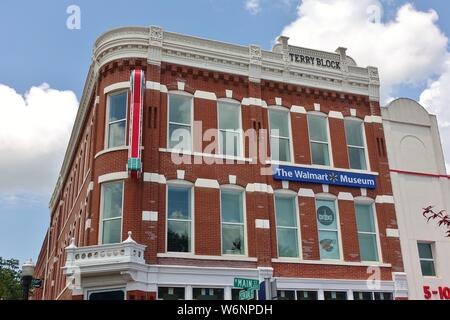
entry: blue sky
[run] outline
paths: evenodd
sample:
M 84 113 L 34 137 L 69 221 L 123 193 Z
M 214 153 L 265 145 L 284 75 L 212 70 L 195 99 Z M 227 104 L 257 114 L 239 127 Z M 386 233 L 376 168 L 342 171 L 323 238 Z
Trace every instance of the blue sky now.
M 12 107 L 11 103 L 21 96 L 27 105 L 34 105 L 32 101 L 24 96 L 33 87 L 38 87 L 33 91 L 36 96 L 51 95 L 53 104 L 74 104 L 75 98 L 80 98 L 90 63 L 93 42 L 100 34 L 112 28 L 127 25 L 158 25 L 166 30 L 244 45 L 257 44 L 269 50 L 275 38 L 281 34 L 286 27 L 298 19 L 297 6 L 300 2 L 293 0 L 242 0 L 146 1 L 142 0 L 114 1 L 99 0 L 93 1 L 78 0 L 64 1 L 43 0 L 39 1 L 1 0 L 0 8 L 0 81 L 11 100 L 0 98 L 0 110 Z M 8 137 L 22 141 L 20 136 L 3 136 L 0 128 L 0 166 L 0 204 L 0 256 L 24 259 L 30 257 L 36 259 L 48 224 L 49 216 L 47 205 L 60 166 L 69 129 L 56 131 L 55 136 L 61 132 L 62 147 L 47 153 L 47 159 L 40 154 L 16 170 L 19 176 L 23 173 L 29 163 L 49 170 L 50 182 L 45 178 L 28 174 L 18 180 L 13 189 L 8 189 L 12 179 L 7 171 L 15 172 L 14 165 L 22 155 L 13 156 L 1 144 Z M 405 74 L 405 83 L 394 79 L 388 94 L 393 97 L 403 96 L 418 99 L 433 81 L 437 81 L 446 71 L 438 65 L 422 74 L 413 76 L 415 80 L 410 82 Z M 434 9 L 440 17 L 434 23 L 443 35 L 450 35 L 450 10 L 445 0 L 418 0 L 411 1 L 416 11 L 423 12 Z M 385 1 L 378 2 L 385 11 L 381 23 L 388 27 L 395 17 L 398 9 L 408 1 Z M 74 4 L 81 8 L 81 30 L 66 29 L 67 7 Z M 40 190 L 30 179 L 41 180 L 43 186 Z M 428 34 L 425 29 L 423 34 L 416 34 L 418 43 Z M 66 110 L 73 118 L 74 106 Z M 347 53 L 359 52 L 349 47 Z M 444 102 L 427 99 L 438 105 Z M 434 107 L 435 112 L 443 112 L 439 107 Z M 20 121 L 16 116 L 11 122 Z M 294 31 L 290 32 L 308 32 L 308 30 Z M 340 0 L 329 0 L 333 3 Z M 442 117 L 448 118 L 446 113 Z M 250 3 L 252 7 L 245 6 Z

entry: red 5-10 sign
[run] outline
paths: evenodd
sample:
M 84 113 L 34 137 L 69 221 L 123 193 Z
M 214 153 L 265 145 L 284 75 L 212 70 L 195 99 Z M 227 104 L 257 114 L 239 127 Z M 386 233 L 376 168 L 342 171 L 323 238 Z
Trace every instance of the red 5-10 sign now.
M 430 286 L 423 286 L 424 298 L 428 300 L 432 298 L 433 296 L 437 296 L 438 294 L 438 298 L 441 300 L 450 300 L 450 288 L 448 287 L 438 287 L 438 290 L 432 290 L 431 291 Z

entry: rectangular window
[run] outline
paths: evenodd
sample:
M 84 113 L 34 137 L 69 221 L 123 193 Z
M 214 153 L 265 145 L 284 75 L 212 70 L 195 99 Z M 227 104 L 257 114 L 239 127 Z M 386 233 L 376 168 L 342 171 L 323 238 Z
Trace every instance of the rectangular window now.
M 111 148 L 118 147 L 126 145 L 126 135 L 127 113 L 127 104 L 128 96 L 127 92 L 120 92 L 122 93 L 112 94 L 108 96 L 108 105 L 107 128 L 107 148 Z
M 347 300 L 347 292 L 331 291 L 325 291 L 324 294 L 324 299 L 327 300 Z
M 361 261 L 378 261 L 379 259 L 378 255 L 377 236 L 374 216 L 373 207 L 371 204 L 356 204 L 355 207 L 357 227 Z
M 277 299 L 280 300 L 295 300 L 295 291 L 287 290 L 278 290 L 277 293 Z
M 290 138 L 289 119 L 290 113 L 288 112 L 277 110 L 269 110 L 270 141 L 271 152 L 271 156 L 272 160 L 289 162 L 291 161 L 290 142 Z
M 318 233 L 320 252 L 320 259 L 340 259 L 339 238 L 338 225 L 335 202 L 334 200 L 316 200 L 317 219 Z
M 193 300 L 224 300 L 224 289 L 222 288 L 193 288 Z
M 374 292 L 374 296 L 375 300 L 393 300 L 393 294 L 390 292 Z
M 221 101 L 218 102 L 219 142 L 219 146 L 221 155 L 236 156 L 241 156 L 242 154 L 241 147 L 242 143 L 241 116 L 241 108 L 239 104 Z
M 430 243 L 418 243 L 418 247 L 420 263 L 423 277 L 424 276 L 436 276 L 434 259 L 433 257 L 432 244 Z
M 102 244 L 111 244 L 120 243 L 122 239 L 122 223 L 123 201 L 123 184 L 122 180 L 117 182 L 106 183 L 102 185 Z
M 187 253 L 192 251 L 192 215 L 191 211 L 192 205 L 191 203 L 192 199 L 190 187 L 173 186 L 168 186 L 167 209 L 167 252 L 185 252 Z
M 185 288 L 177 287 L 159 287 L 158 290 L 158 299 L 161 300 L 184 300 L 185 298 Z
M 373 292 L 353 292 L 353 299 L 356 300 L 374 300 L 373 296 Z
M 328 122 L 326 117 L 318 115 L 308 114 L 308 123 L 310 143 L 311 153 L 311 158 L 312 164 L 330 166 L 330 159 L 328 141 Z
M 244 230 L 245 226 L 244 222 L 243 201 L 243 192 L 230 191 L 226 190 L 221 190 L 221 207 L 222 229 L 222 254 L 228 254 L 245 255 L 245 247 Z
M 345 123 L 346 140 L 347 144 L 349 160 L 349 164 L 351 169 L 355 169 L 366 170 L 367 168 L 365 150 L 365 146 L 363 134 L 363 122 L 358 120 L 346 119 L 344 123 Z
M 318 295 L 317 291 L 297 291 L 297 300 L 318 300 Z
M 278 249 L 278 257 L 299 257 L 298 234 L 298 227 L 296 207 L 295 201 L 296 201 L 295 197 L 286 197 L 275 195 L 275 202 L 276 226 Z
M 170 149 L 173 149 L 187 151 L 191 151 L 192 149 L 192 97 L 183 95 L 173 94 L 169 94 L 169 120 L 168 127 L 169 140 L 168 144 Z

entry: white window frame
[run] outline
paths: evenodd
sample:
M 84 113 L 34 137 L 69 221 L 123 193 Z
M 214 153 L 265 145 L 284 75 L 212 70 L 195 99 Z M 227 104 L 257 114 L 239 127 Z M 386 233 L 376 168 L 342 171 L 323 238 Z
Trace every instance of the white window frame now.
M 311 111 L 307 113 L 307 124 L 308 134 L 310 153 L 311 161 L 311 165 L 321 167 L 334 167 L 334 163 L 332 149 L 330 130 L 329 123 L 329 118 L 326 114 L 316 111 Z M 312 140 L 309 128 L 309 116 L 317 116 L 325 118 L 326 122 L 327 138 L 327 143 L 320 141 L 316 140 Z M 315 164 L 313 162 L 312 150 L 311 145 L 313 143 L 326 144 L 328 147 L 329 161 L 329 165 Z
M 165 252 L 169 254 L 185 255 L 188 256 L 195 255 L 195 220 L 194 207 L 195 209 L 194 201 L 195 197 L 194 194 L 195 190 L 194 185 L 190 182 L 183 180 L 173 180 L 167 182 L 166 187 L 166 212 L 165 219 L 166 223 L 165 230 Z M 191 250 L 188 252 L 178 252 L 168 251 L 168 225 L 169 220 L 171 221 L 175 221 L 190 222 L 191 226 L 191 245 L 190 243 Z M 190 189 L 191 205 L 191 216 L 190 220 L 184 219 L 169 219 L 168 217 L 169 211 L 168 213 L 169 189 L 171 187 L 185 189 Z
M 234 157 L 244 157 L 244 142 L 243 138 L 242 117 L 242 108 L 241 103 L 237 101 L 232 99 L 219 99 L 217 102 L 217 120 L 218 136 L 218 151 L 219 155 L 223 156 Z M 239 130 L 223 129 L 220 128 L 220 103 L 222 102 L 235 105 L 236 108 L 239 108 Z M 234 155 L 222 154 L 222 146 L 220 142 L 221 141 L 220 136 L 221 136 L 221 132 L 232 133 L 240 135 L 238 140 L 239 142 L 238 154 Z
M 345 125 L 345 121 L 356 121 L 361 122 L 361 132 L 363 143 L 363 147 L 351 145 L 350 146 L 347 142 L 347 136 L 346 138 L 347 150 L 349 166 L 349 169 L 354 170 L 367 171 L 371 171 L 367 142 L 365 128 L 365 123 L 362 119 L 354 117 L 347 117 L 345 118 L 344 119 L 344 130 L 346 135 Z M 350 167 L 350 155 L 348 151 L 349 148 L 356 148 L 360 149 L 364 148 L 364 153 L 366 165 L 366 169 L 354 169 Z
M 362 205 L 367 205 L 371 206 L 372 210 L 374 226 L 375 226 L 375 232 L 378 257 L 378 260 L 374 261 L 367 261 L 361 260 L 361 262 L 374 263 L 383 263 L 383 258 L 382 254 L 380 237 L 376 207 L 375 202 L 372 198 L 364 197 L 360 196 L 362 197 L 357 197 L 354 199 L 355 213 L 355 221 L 356 219 L 356 206 L 357 204 Z M 366 232 L 359 232 L 359 230 L 357 230 L 358 238 L 358 242 L 359 240 L 359 233 L 369 234 L 373 234 L 374 233 Z
M 127 141 L 128 127 L 128 122 L 129 100 L 129 94 L 128 90 L 122 90 L 113 91 L 108 93 L 107 96 L 107 103 L 105 121 L 105 125 L 104 150 L 106 150 L 124 147 L 128 145 Z M 111 96 L 119 95 L 125 93 L 126 95 L 126 101 L 125 120 L 118 120 L 110 122 L 109 120 L 110 114 L 110 100 Z M 125 121 L 125 135 L 124 140 L 125 140 L 123 145 L 113 147 L 109 147 L 109 131 L 110 125 L 116 123 L 122 122 Z
M 103 246 L 103 234 L 104 222 L 107 221 L 116 220 L 120 218 L 115 218 L 103 219 L 104 209 L 104 185 L 112 184 L 117 183 L 121 183 L 122 185 L 122 199 L 121 218 L 120 216 L 121 222 L 120 241 L 119 243 L 123 241 L 123 232 L 124 210 L 124 201 L 125 185 L 123 180 L 117 180 L 113 181 L 108 181 L 101 184 L 100 213 L 100 227 L 98 243 L 102 244 Z
M 246 194 L 245 189 L 239 186 L 233 185 L 223 185 L 220 189 L 220 223 L 221 221 L 220 230 L 220 243 L 222 256 L 230 256 L 247 257 L 249 256 L 248 249 L 248 242 L 247 221 L 246 198 Z M 222 200 L 221 202 L 222 191 L 229 192 L 241 193 L 242 197 L 243 215 L 243 223 L 230 223 L 226 222 L 225 224 L 232 225 L 243 225 L 244 231 L 244 254 L 225 254 L 223 251 L 223 227 L 224 221 L 223 223 Z
M 336 230 L 338 234 L 337 236 L 339 243 L 339 259 L 322 259 L 320 256 L 320 243 L 318 243 L 319 247 L 319 255 L 320 261 L 344 261 L 343 247 L 342 240 L 342 234 L 341 230 L 340 219 L 339 202 L 336 196 L 329 194 L 325 193 L 321 193 L 316 195 L 315 202 L 315 219 L 317 227 L 317 231 L 318 239 L 319 241 L 319 223 L 317 219 L 317 201 L 323 200 L 324 201 L 333 201 L 335 206 L 336 226 L 337 226 Z M 334 231 L 332 230 L 325 230 L 323 231 Z
M 427 241 L 417 241 L 417 253 L 419 260 L 419 266 L 420 274 L 422 277 L 429 278 L 437 278 L 438 276 L 438 272 L 436 264 L 435 244 L 435 242 Z M 434 271 L 435 275 L 423 275 L 422 271 L 421 262 L 423 261 L 432 261 L 433 263 Z M 420 253 L 418 247 L 419 244 L 423 244 L 430 245 L 431 252 L 432 256 L 432 258 L 422 258 L 420 257 Z
M 277 244 L 276 242 L 277 258 L 284 260 L 303 260 L 303 253 L 302 246 L 300 218 L 299 211 L 299 207 L 298 194 L 291 190 L 286 190 L 275 190 L 273 196 L 274 212 L 275 226 L 276 238 Z M 279 251 L 278 242 L 279 244 L 278 235 L 278 228 L 276 208 L 276 197 L 292 198 L 294 201 L 295 215 L 297 227 L 296 226 L 297 231 L 297 235 L 298 257 L 279 257 Z M 294 229 L 294 227 L 287 227 L 283 226 L 280 228 L 289 229 Z
M 281 106 L 269 106 L 267 110 L 269 133 L 269 142 L 271 154 L 271 160 L 276 162 L 283 163 L 293 163 L 295 162 L 294 157 L 293 142 L 292 135 L 291 114 L 289 109 L 285 107 Z M 272 135 L 272 130 L 270 124 L 270 113 L 271 111 L 280 112 L 284 112 L 287 114 L 288 122 L 288 129 L 289 137 L 287 137 L 276 135 Z M 284 161 L 277 159 L 278 160 L 273 159 L 272 153 L 273 151 L 272 144 L 271 142 L 272 138 L 275 138 L 284 140 L 288 139 L 289 141 L 289 161 Z
M 175 90 L 173 91 L 169 91 L 167 95 L 167 130 L 166 134 L 167 140 L 167 149 L 176 152 L 188 153 L 191 152 L 193 153 L 195 148 L 194 147 L 194 96 L 188 92 Z M 190 142 L 191 146 L 191 150 L 171 148 L 170 143 L 170 124 L 179 126 L 188 127 L 188 125 L 182 123 L 174 122 L 170 122 L 170 97 L 173 95 L 177 95 L 187 97 L 189 97 L 191 101 L 190 112 L 190 135 L 191 140 Z

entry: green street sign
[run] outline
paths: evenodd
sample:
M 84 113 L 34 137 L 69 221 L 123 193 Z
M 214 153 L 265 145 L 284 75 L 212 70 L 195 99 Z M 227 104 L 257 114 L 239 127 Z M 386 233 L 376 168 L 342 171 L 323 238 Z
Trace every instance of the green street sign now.
M 234 278 L 234 287 L 236 288 L 247 289 L 251 289 L 255 290 L 259 289 L 259 280 L 250 279 L 240 278 Z
M 31 286 L 35 288 L 41 288 L 42 284 L 42 280 L 38 279 L 32 279 Z
M 250 290 L 244 290 L 240 291 L 239 296 L 239 300 L 250 300 L 254 299 L 254 290 L 252 289 L 248 289 Z

